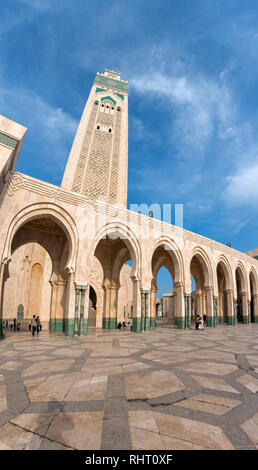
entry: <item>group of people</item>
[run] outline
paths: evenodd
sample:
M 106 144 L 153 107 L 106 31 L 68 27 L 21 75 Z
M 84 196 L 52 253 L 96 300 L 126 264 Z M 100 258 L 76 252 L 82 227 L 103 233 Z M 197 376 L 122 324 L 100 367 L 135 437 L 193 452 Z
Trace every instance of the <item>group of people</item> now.
M 200 329 L 200 330 L 204 331 L 204 323 L 206 320 L 206 315 L 202 316 L 204 315 L 199 315 L 197 314 L 195 318 L 195 325 L 196 329 Z
M 29 330 L 33 331 L 32 332 L 32 336 L 35 336 L 35 333 L 39 334 L 39 333 L 42 329 L 42 325 L 39 316 L 33 315 L 33 317 L 31 323 L 29 325 Z
M 30 322 L 29 323 L 29 331 L 31 331 L 33 336 L 34 336 L 37 331 L 37 335 L 42 329 L 42 325 L 39 316 L 33 315 L 32 321 Z M 10 330 L 15 332 L 16 331 L 20 331 L 21 327 L 21 325 L 18 321 L 18 324 L 16 319 L 15 317 L 12 324 L 11 322 L 9 326 L 9 324 L 8 320 L 3 321 L 3 327 L 7 329 L 10 327 Z
M 127 326 L 125 321 L 124 321 L 122 322 L 117 323 L 117 328 L 119 329 L 128 327 Z M 130 322 L 128 322 L 128 326 L 130 326 Z
M 14 318 L 13 323 L 14 324 L 10 323 L 10 330 L 15 332 L 16 331 L 20 331 L 20 325 L 21 327 L 20 323 L 17 323 L 16 318 Z M 8 320 L 4 321 L 3 322 L 3 327 L 7 329 L 8 329 L 9 325 L 9 324 Z

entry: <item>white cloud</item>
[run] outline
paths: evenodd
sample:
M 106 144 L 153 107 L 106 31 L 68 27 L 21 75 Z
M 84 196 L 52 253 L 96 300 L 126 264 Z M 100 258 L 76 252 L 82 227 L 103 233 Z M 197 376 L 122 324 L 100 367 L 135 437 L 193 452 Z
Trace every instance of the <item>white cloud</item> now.
M 180 76 L 168 74 L 161 72 L 153 72 L 139 77 L 135 76 L 130 79 L 130 86 L 134 88 L 138 93 L 144 94 L 148 93 L 165 100 L 171 105 L 171 117 L 175 118 L 173 126 L 173 135 L 180 139 L 184 143 L 193 144 L 197 146 L 202 146 L 205 140 L 211 137 L 218 122 L 223 128 L 228 125 L 231 105 L 230 104 L 230 95 L 227 89 L 220 84 L 214 82 L 203 77 L 189 77 L 185 74 Z
M 226 201 L 232 204 L 242 205 L 251 204 L 257 205 L 258 201 L 258 161 L 252 166 L 245 168 L 240 168 L 233 176 L 229 176 L 226 178 L 227 184 L 225 191 L 225 195 Z

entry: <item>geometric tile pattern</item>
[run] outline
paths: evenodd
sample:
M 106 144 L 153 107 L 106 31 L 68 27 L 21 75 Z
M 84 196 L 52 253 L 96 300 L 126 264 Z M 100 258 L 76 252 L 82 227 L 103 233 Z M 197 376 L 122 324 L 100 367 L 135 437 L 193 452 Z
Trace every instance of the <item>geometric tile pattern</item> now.
M 258 449 L 258 350 L 257 346 L 258 324 L 229 326 L 223 325 L 213 328 L 208 328 L 202 333 L 196 330 L 178 330 L 161 322 L 157 328 L 142 334 L 127 331 L 96 330 L 89 328 L 89 336 L 69 338 L 62 335 L 45 332 L 34 338 L 28 333 L 19 332 L 7 334 L 7 338 L 0 343 L 0 449 L 130 449 L 156 450 L 191 449 Z

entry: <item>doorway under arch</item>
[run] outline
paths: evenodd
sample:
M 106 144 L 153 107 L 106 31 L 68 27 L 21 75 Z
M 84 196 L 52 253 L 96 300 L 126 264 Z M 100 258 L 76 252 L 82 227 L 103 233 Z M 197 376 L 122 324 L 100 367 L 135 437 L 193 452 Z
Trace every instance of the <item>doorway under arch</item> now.
M 15 286 L 17 299 L 13 308 L 13 318 L 17 318 L 17 306 L 20 304 L 24 305 L 24 321 L 28 323 L 34 314 L 39 315 L 44 329 L 49 329 L 53 331 L 65 331 L 66 317 L 66 293 L 68 273 L 65 269 L 69 254 L 69 240 L 60 223 L 52 216 L 45 214 L 36 217 L 30 218 L 20 225 L 10 241 L 10 260 L 5 269 L 2 287 L 3 298 L 2 311 L 2 318 L 8 317 L 11 310 L 13 286 Z M 17 273 L 16 280 L 12 275 L 13 271 Z M 17 262 L 19 267 L 17 270 Z

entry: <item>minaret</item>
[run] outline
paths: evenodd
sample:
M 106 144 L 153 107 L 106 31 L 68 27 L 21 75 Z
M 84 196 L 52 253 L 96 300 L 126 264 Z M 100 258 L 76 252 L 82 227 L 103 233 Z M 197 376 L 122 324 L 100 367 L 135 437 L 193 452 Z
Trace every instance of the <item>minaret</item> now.
M 109 203 L 127 206 L 127 178 L 128 156 L 128 83 L 120 79 L 120 74 L 113 71 L 105 70 L 103 74 L 97 73 L 79 124 L 69 157 L 62 182 L 63 188 L 98 199 L 102 199 Z

